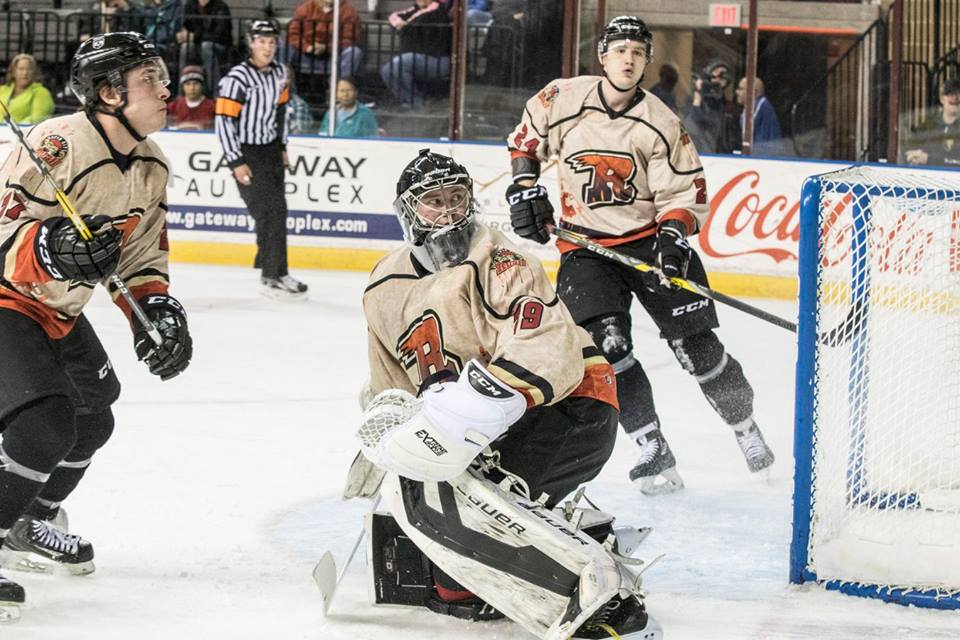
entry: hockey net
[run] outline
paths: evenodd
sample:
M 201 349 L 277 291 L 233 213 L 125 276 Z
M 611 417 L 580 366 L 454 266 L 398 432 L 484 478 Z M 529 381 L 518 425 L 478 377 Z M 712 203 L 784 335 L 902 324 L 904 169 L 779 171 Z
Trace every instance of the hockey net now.
M 791 581 L 814 580 L 851 594 L 938 608 L 960 608 L 960 176 L 951 172 L 912 173 L 890 168 L 855 167 L 809 179 L 804 187 L 801 216 L 800 301 L 795 455 L 797 462 L 794 503 L 794 538 L 791 553 Z

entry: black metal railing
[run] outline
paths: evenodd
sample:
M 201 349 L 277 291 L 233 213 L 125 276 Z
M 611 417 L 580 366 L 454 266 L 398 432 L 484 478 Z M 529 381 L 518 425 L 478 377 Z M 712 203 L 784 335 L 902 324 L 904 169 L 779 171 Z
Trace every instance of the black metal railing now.
M 793 142 L 797 156 L 846 160 L 875 160 L 883 156 L 886 135 L 886 117 L 882 107 L 887 104 L 886 94 L 888 83 L 887 29 L 884 21 L 878 20 L 863 32 L 827 71 L 825 75 L 792 104 L 789 109 Z

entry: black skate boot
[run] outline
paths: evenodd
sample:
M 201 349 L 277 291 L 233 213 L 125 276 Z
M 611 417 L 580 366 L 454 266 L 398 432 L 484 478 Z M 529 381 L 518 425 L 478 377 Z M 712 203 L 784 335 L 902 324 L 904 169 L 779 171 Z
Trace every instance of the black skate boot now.
M 637 463 L 629 473 L 630 479 L 639 484 L 642 492 L 647 495 L 655 495 L 672 492 L 683 488 L 683 482 L 676 470 L 676 461 L 668 444 L 657 426 L 651 425 L 639 431 L 635 439 L 640 448 L 640 457 Z
M 308 286 L 289 275 L 277 277 L 261 277 L 261 293 L 266 297 L 279 300 L 286 300 L 290 301 L 305 300 L 307 297 Z
M 13 569 L 50 573 L 58 565 L 74 575 L 87 575 L 95 570 L 93 562 L 94 552 L 91 543 L 76 535 L 64 533 L 50 522 L 25 515 L 16 522 L 8 534 L 0 551 L 4 566 Z
M 766 443 L 757 425 L 751 421 L 749 428 L 744 431 L 735 431 L 736 440 L 744 456 L 750 472 L 755 473 L 768 469 L 775 462 L 775 456 Z
M 6 578 L 0 573 L 0 623 L 13 622 L 19 619 L 19 606 L 25 602 L 25 592 L 22 586 Z
M 642 598 L 637 595 L 630 595 L 626 599 L 616 596 L 588 619 L 572 637 L 572 640 L 592 640 L 604 638 L 620 638 L 624 640 L 663 640 L 663 628 L 652 618 L 648 616 Z

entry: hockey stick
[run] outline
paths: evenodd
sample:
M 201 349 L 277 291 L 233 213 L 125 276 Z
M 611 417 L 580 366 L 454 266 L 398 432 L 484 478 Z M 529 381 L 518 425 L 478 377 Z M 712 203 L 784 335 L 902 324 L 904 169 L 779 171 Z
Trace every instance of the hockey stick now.
M 362 527 L 356 539 L 344 565 L 338 573 L 335 561 L 330 551 L 325 551 L 313 570 L 313 578 L 320 591 L 324 617 L 328 614 L 329 609 L 337 589 L 341 583 L 366 533 L 365 528 Z M 378 494 L 370 510 L 375 511 L 380 503 L 382 497 Z
M 581 247 L 608 259 L 633 268 L 641 272 L 654 274 L 662 279 L 667 279 L 676 286 L 701 296 L 732 307 L 760 319 L 795 333 L 797 332 L 797 324 L 709 288 L 689 280 L 677 277 L 667 278 L 660 269 L 656 266 L 608 248 L 591 241 L 584 236 L 564 229 L 553 227 L 552 232 L 556 237 Z
M 0 98 L 0 107 L 3 111 L 3 117 L 35 166 L 40 172 L 48 186 L 52 188 L 57 201 L 80 235 L 83 240 L 89 241 L 93 238 L 93 234 L 77 212 L 69 198 L 64 191 L 60 189 L 47 169 L 26 140 L 22 131 L 9 114 L 8 105 Z M 118 274 L 114 273 L 109 278 L 110 283 L 116 288 L 157 347 L 162 346 L 163 340 L 159 332 L 153 323 L 146 315 Z

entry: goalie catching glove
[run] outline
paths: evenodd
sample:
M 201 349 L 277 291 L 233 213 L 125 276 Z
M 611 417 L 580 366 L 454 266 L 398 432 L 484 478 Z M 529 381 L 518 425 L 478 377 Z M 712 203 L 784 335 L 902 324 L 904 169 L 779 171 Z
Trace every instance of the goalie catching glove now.
M 482 450 L 506 432 L 526 411 L 526 401 L 522 395 L 493 376 L 475 360 L 470 360 L 456 382 L 439 383 L 426 389 L 419 400 L 403 390 L 391 389 L 379 393 L 364 413 L 358 435 L 364 455 L 374 464 L 408 478 L 424 482 L 440 482 L 449 480 L 462 473 Z
M 120 259 L 122 233 L 112 226 L 112 219 L 105 215 L 83 215 L 82 219 L 93 235 L 89 241 L 83 239 L 71 220 L 65 216 L 48 219 L 41 224 L 35 238 L 35 253 L 47 273 L 56 280 L 65 281 L 71 280 L 95 282 L 109 276 L 116 270 Z
M 139 321 L 134 315 L 134 345 L 138 359 L 146 362 L 152 374 L 160 376 L 164 381 L 174 377 L 183 372 L 189 364 L 192 356 L 192 340 L 187 325 L 186 313 L 181 304 L 171 296 L 160 294 L 152 294 L 141 298 L 138 302 L 147 316 L 158 330 L 162 338 L 162 344 L 157 346 Z

